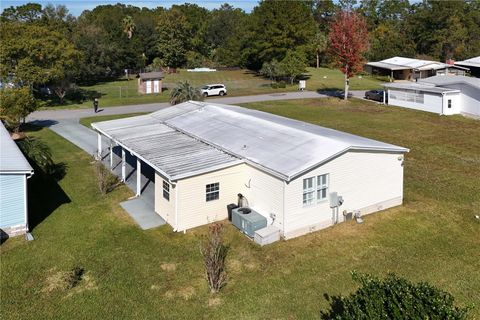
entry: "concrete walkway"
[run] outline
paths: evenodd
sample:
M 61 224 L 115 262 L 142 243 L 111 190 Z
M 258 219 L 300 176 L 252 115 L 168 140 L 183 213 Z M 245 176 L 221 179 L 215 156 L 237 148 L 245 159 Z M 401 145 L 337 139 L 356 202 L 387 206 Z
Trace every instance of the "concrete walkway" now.
M 114 107 L 100 108 L 100 112 L 94 114 L 93 109 L 67 109 L 49 110 L 37 111 L 31 114 L 27 117 L 27 121 L 40 120 L 54 120 L 77 119 L 88 117 L 97 116 L 112 115 L 145 112 L 153 112 L 170 106 L 170 103 L 155 103 L 151 104 L 146 104 L 122 106 Z M 325 98 L 331 96 L 338 96 L 337 92 L 298 91 L 296 92 L 283 92 L 268 94 L 255 95 L 247 96 L 229 97 L 207 98 L 206 101 L 224 104 L 238 104 L 254 102 L 269 101 L 300 99 Z M 351 91 L 353 96 L 359 98 L 363 98 L 365 91 Z

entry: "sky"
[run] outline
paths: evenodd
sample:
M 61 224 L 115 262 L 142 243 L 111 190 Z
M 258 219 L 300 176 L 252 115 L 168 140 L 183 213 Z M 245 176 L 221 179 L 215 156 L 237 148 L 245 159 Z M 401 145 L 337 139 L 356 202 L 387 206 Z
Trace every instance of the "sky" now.
M 54 5 L 64 5 L 68 8 L 70 13 L 75 16 L 79 16 L 84 10 L 91 10 L 99 5 L 122 3 L 139 7 L 143 7 L 154 8 L 160 6 L 168 8 L 173 4 L 194 3 L 199 5 L 208 9 L 212 9 L 220 7 L 220 5 L 227 2 L 236 8 L 240 8 L 249 13 L 258 2 L 258 0 L 203 0 L 205 1 L 197 0 L 185 0 L 181 1 L 175 0 L 147 1 L 144 0 L 132 1 L 115 0 L 111 1 L 89 0 L 25 0 L 0 0 L 0 6 L 1 12 L 5 8 L 22 5 L 31 2 L 40 4 L 44 6 L 50 3 Z

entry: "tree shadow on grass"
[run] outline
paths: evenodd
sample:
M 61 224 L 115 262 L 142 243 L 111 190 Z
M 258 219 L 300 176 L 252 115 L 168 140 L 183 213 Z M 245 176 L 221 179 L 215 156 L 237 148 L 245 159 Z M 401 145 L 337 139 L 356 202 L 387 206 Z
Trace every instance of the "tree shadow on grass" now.
M 330 303 L 330 309 L 326 311 L 320 311 L 320 319 L 325 320 L 335 319 L 338 315 L 343 315 L 345 310 L 345 305 L 343 300 L 341 296 L 331 296 L 327 293 L 325 293 L 324 296 L 326 300 Z

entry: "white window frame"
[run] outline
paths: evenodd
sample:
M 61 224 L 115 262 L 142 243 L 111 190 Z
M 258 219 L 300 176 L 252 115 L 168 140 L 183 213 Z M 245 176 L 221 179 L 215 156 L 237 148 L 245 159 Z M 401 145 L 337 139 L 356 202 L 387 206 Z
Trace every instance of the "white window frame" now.
M 164 181 L 163 182 L 162 186 L 163 190 L 163 198 L 167 200 L 168 202 L 170 199 L 170 184 L 168 182 Z
M 328 200 L 328 193 L 330 178 L 328 173 L 323 174 L 303 179 L 303 183 L 302 186 L 303 190 L 302 195 L 302 202 L 304 207 L 314 205 Z M 318 196 L 322 194 L 322 190 L 325 190 L 325 197 Z M 319 183 L 319 180 L 324 180 L 324 183 Z
M 219 182 L 215 182 L 217 183 L 211 183 L 206 185 L 205 190 L 206 191 L 205 196 L 206 202 L 210 202 L 212 201 L 219 200 L 220 196 L 220 187 Z M 208 197 L 212 195 L 214 196 L 211 198 Z

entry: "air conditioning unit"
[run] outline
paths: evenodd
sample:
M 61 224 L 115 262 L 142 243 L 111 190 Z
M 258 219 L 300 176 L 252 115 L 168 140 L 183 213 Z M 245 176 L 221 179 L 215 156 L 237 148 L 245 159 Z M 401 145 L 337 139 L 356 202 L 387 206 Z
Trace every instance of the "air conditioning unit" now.
M 235 226 L 244 233 L 250 237 L 253 238 L 255 234 L 255 231 L 259 230 L 267 226 L 267 219 L 263 216 L 251 209 L 246 207 L 237 208 L 232 210 L 232 222 L 234 226 Z

